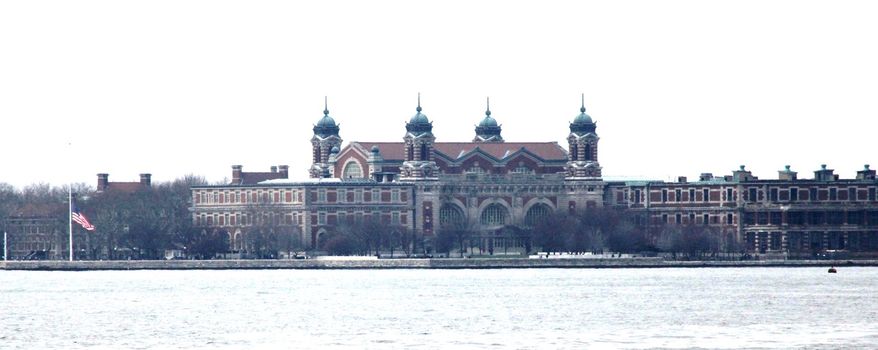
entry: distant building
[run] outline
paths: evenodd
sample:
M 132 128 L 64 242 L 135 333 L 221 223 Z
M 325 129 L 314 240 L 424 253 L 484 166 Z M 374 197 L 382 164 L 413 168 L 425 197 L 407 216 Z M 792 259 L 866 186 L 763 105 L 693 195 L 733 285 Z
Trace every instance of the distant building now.
M 151 187 L 151 174 L 145 173 L 140 175 L 140 180 L 137 182 L 109 182 L 109 174 L 105 173 L 99 173 L 97 176 L 97 182 L 96 191 L 99 193 L 107 191 L 116 191 L 129 193 L 144 189 L 147 189 Z
M 193 222 L 208 229 L 226 231 L 233 250 L 243 249 L 246 236 L 264 219 L 295 232 L 306 245 L 319 250 L 322 236 L 352 218 L 371 217 L 388 225 L 403 226 L 424 236 L 427 247 L 441 225 L 467 226 L 481 232 L 481 244 L 495 248 L 520 247 L 522 243 L 502 232 L 509 226 L 528 227 L 541 218 L 558 211 L 571 212 L 601 207 L 627 208 L 634 213 L 638 224 L 653 231 L 687 225 L 707 225 L 728 241 L 754 253 L 783 253 L 840 250 L 852 252 L 878 252 L 878 207 L 875 172 L 867 167 L 854 179 L 841 179 L 825 166 L 815 172 L 814 179 L 800 179 L 788 167 L 780 172 L 778 180 L 760 180 L 742 167 L 724 178 L 703 173 L 698 181 L 621 181 L 602 179 L 596 125 L 583 106 L 570 124 L 566 149 L 556 142 L 508 142 L 501 136 L 501 128 L 488 109 L 476 127 L 473 142 L 437 142 L 429 120 L 418 103 L 416 114 L 407 121 L 401 142 L 352 141 L 343 146 L 339 127 L 326 108 L 313 130 L 311 164 L 308 181 L 288 181 L 287 168 L 247 179 L 239 165 L 233 166 L 232 184 L 193 187 Z

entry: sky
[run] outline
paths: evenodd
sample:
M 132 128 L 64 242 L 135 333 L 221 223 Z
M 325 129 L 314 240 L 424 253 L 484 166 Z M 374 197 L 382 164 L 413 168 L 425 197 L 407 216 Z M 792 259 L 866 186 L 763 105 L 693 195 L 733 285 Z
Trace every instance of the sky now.
M 137 181 L 140 173 L 153 173 L 153 181 L 169 181 L 187 174 L 201 175 L 215 183 L 231 176 L 231 164 L 242 164 L 245 171 L 267 171 L 271 165 L 289 164 L 292 178 L 307 177 L 313 124 L 322 116 L 324 96 L 328 97 L 330 115 L 340 124 L 342 138 L 347 141 L 402 141 L 405 123 L 415 112 L 418 92 L 438 142 L 472 140 L 475 126 L 484 116 L 486 96 L 507 141 L 559 141 L 565 148 L 569 122 L 579 113 L 581 93 L 600 137 L 599 156 L 604 175 L 666 180 L 708 172 L 722 176 L 744 164 L 758 177 L 772 180 L 787 163 L 805 179 L 823 164 L 849 179 L 868 162 L 878 167 L 874 144 L 878 113 L 878 3 L 866 1 L 536 1 L 174 1 L 2 1 L 0 7 L 0 181 L 17 186 L 39 183 L 96 182 L 96 173 L 109 173 L 110 181 Z

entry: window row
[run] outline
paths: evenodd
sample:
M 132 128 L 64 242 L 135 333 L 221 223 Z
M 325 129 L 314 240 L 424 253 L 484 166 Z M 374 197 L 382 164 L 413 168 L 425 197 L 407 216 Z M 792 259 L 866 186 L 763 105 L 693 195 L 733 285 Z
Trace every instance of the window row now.
M 291 225 L 298 225 L 302 223 L 302 217 L 297 213 L 283 213 L 265 212 L 263 213 L 225 213 L 199 214 L 195 216 L 195 222 L 196 226 L 236 226 Z
M 744 213 L 744 223 L 747 225 L 781 225 L 785 224 L 790 225 L 859 225 L 878 226 L 878 211 L 857 211 L 795 211 L 783 212 L 779 211 L 763 212 L 750 212 Z
M 686 214 L 682 213 L 676 213 L 674 214 L 661 214 L 661 218 L 659 223 L 667 224 L 686 225 L 731 225 L 736 224 L 735 215 L 731 213 L 723 214 L 695 213 L 690 213 Z
M 408 200 L 408 195 L 403 190 L 395 189 L 382 191 L 379 189 L 348 189 L 340 188 L 333 191 L 322 188 L 316 190 L 316 198 L 311 197 L 317 202 L 330 203 L 375 203 L 379 202 L 384 203 L 400 203 Z
M 765 190 L 759 188 L 751 187 L 745 193 L 744 200 L 748 202 L 757 202 L 765 200 L 774 201 L 876 201 L 876 188 L 872 187 L 867 189 L 858 188 L 856 187 L 819 189 L 817 188 L 798 188 L 794 187 L 786 189 L 774 188 L 769 188 L 767 192 L 767 199 Z
M 302 191 L 296 190 L 249 190 L 247 191 L 201 191 L 196 193 L 195 198 L 195 203 L 199 204 L 244 204 L 248 203 L 257 204 L 280 203 L 298 203 L 302 202 L 303 196 Z
M 376 223 L 395 225 L 407 225 L 407 215 L 403 215 L 397 211 L 390 212 L 389 215 L 385 212 L 374 212 L 367 214 L 360 212 L 356 213 L 338 212 L 331 214 L 320 210 L 317 214 L 317 225 L 326 225 L 349 224 L 368 221 Z

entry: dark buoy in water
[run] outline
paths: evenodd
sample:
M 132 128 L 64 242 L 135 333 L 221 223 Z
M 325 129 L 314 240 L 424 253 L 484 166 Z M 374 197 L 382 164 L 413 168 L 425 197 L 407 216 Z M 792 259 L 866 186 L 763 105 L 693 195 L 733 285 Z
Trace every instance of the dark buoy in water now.
M 837 271 L 835 267 L 833 266 L 829 268 L 828 273 L 837 273 Z

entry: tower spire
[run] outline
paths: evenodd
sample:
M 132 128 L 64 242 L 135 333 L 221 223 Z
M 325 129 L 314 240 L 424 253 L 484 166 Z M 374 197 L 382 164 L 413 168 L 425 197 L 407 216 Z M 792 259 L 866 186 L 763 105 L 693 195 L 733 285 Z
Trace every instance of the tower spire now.
M 585 113 L 586 109 L 584 105 L 584 93 L 582 93 L 581 96 L 581 107 L 580 109 L 581 113 Z
M 328 116 L 329 113 L 328 108 L 328 101 L 327 96 L 324 97 L 325 103 L 325 107 L 324 112 L 323 110 L 325 116 Z
M 491 98 L 487 97 L 487 106 L 486 115 L 489 116 L 491 115 L 490 106 L 490 99 Z
M 417 102 L 417 106 L 416 110 L 417 112 L 421 112 L 422 110 L 420 103 L 420 91 L 418 94 Z

